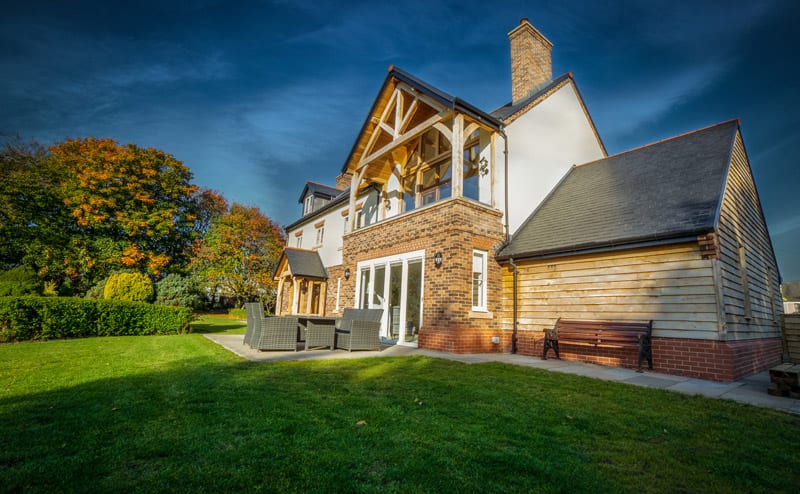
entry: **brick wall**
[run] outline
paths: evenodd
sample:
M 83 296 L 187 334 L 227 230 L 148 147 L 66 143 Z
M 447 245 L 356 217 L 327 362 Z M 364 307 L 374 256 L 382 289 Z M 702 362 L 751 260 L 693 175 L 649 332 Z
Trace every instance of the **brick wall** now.
M 707 340 L 699 339 L 653 337 L 654 371 L 663 373 L 724 382 L 734 381 L 768 369 L 781 361 L 781 338 L 773 338 L 730 341 Z M 623 368 L 637 368 L 638 354 L 637 349 L 599 348 L 587 346 L 560 344 L 560 355 L 563 360 L 592 363 Z M 518 354 L 538 357 L 542 355 L 544 333 L 536 331 L 519 331 L 518 344 Z M 548 354 L 548 358 L 556 358 L 552 349 Z M 505 331 L 508 335 L 507 339 L 510 343 L 511 332 Z
M 494 259 L 494 250 L 504 239 L 501 211 L 462 198 L 452 198 L 353 232 L 344 237 L 342 269 L 349 268 L 352 276 L 346 281 L 342 279 L 341 307 L 354 307 L 358 262 L 416 251 L 424 249 L 423 318 L 419 334 L 420 348 L 443 349 L 449 346 L 465 349 L 467 345 L 456 340 L 480 341 L 484 336 L 476 336 L 481 331 L 488 331 L 485 339 L 491 344 L 491 335 L 499 334 L 501 301 L 501 269 Z M 471 313 L 471 283 L 473 249 L 488 251 L 487 294 L 487 313 Z M 436 269 L 432 258 L 436 252 L 442 252 L 443 266 Z
M 511 57 L 512 85 L 512 101 L 516 102 L 525 98 L 538 86 L 552 79 L 552 67 L 551 56 L 552 44 L 524 18 L 518 27 L 509 33 Z
M 340 265 L 337 266 L 327 266 L 326 269 L 328 276 L 326 292 L 325 309 L 325 316 L 338 316 L 345 306 L 340 297 L 339 312 L 336 312 L 336 302 L 338 283 L 340 277 L 343 287 L 346 282 L 344 278 L 344 268 Z

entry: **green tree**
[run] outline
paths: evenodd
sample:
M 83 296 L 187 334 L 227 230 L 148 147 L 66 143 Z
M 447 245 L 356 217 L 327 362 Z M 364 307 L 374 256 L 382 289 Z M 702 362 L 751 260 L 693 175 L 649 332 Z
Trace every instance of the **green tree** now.
M 273 279 L 273 273 L 284 244 L 284 235 L 280 227 L 254 207 L 248 207 L 234 203 L 226 213 L 212 220 L 210 226 L 203 239 L 196 246 L 193 267 L 209 288 L 220 291 L 233 298 L 238 306 L 247 301 L 260 299 L 268 306 L 274 306 L 275 294 L 275 283 Z
M 44 277 L 61 284 L 65 276 L 62 261 L 70 256 L 67 252 L 73 247 L 69 239 L 76 233 L 73 222 L 63 206 L 61 184 L 65 177 L 65 170 L 52 157 L 45 148 L 34 142 L 26 143 L 17 138 L 7 141 L 0 152 L 0 268 L 7 268 L 24 264 L 34 267 Z M 54 275 L 48 276 L 55 269 Z

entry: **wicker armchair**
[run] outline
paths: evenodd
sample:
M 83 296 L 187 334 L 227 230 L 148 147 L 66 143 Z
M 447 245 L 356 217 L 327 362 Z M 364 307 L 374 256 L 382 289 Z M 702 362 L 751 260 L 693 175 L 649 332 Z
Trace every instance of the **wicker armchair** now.
M 290 350 L 297 351 L 298 331 L 298 317 L 271 317 L 263 318 L 261 321 L 259 334 L 254 337 L 254 343 L 253 348 L 259 350 Z
M 335 339 L 335 329 L 333 321 L 327 322 L 317 322 L 309 320 L 306 327 L 305 334 L 305 350 L 307 351 L 314 347 L 326 347 L 332 350 L 334 349 Z
M 382 309 L 365 309 L 345 308 L 341 318 L 337 319 L 336 324 L 336 330 L 350 331 L 352 322 L 356 320 L 363 321 L 380 322 L 382 317 L 383 311 Z
M 380 350 L 380 321 L 351 320 L 350 325 L 350 331 L 342 330 L 336 332 L 336 348 L 345 349 L 349 351 L 356 350 Z
M 260 334 L 260 325 L 259 321 L 264 318 L 263 304 L 256 302 L 254 303 L 246 303 L 245 307 L 247 319 L 247 327 L 243 342 L 245 344 L 252 347 L 255 335 Z

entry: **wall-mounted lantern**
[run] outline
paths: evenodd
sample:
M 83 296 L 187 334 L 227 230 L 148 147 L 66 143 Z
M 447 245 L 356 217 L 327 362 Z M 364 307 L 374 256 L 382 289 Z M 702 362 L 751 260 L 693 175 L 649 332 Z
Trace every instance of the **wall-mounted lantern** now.
M 437 268 L 441 268 L 443 261 L 443 257 L 441 252 L 436 252 L 434 255 L 434 263 Z
M 346 268 L 344 271 L 344 276 L 345 280 L 349 280 L 351 273 L 350 268 Z

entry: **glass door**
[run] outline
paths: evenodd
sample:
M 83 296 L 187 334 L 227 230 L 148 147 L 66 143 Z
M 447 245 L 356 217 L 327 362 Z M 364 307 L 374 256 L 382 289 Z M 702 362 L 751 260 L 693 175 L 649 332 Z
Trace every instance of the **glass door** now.
M 399 344 L 416 345 L 422 318 L 423 270 L 424 250 L 416 252 L 358 263 L 358 281 L 356 306 L 362 308 L 383 308 L 381 337 Z

